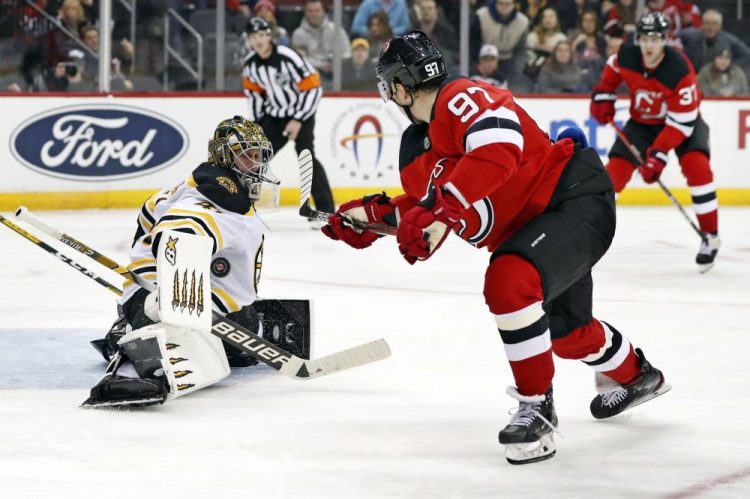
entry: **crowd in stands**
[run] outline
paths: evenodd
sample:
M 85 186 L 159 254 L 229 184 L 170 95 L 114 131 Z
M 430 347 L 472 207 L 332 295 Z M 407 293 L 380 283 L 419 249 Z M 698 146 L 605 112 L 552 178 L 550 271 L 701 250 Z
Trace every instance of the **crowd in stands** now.
M 470 0 L 470 26 L 469 31 L 470 73 L 473 77 L 521 93 L 588 93 L 600 77 L 607 60 L 624 43 L 632 43 L 636 20 L 641 13 L 635 0 Z M 334 25 L 330 0 L 227 0 L 227 71 L 238 74 L 248 49 L 243 30 L 249 17 L 262 16 L 272 25 L 274 42 L 290 46 L 307 57 L 319 72 L 325 89 L 332 89 L 334 54 L 342 56 L 342 91 L 375 91 L 374 67 L 382 46 L 389 38 L 415 28 L 423 30 L 439 45 L 453 70 L 459 69 L 459 0 L 344 0 L 343 25 Z M 22 91 L 95 91 L 97 87 L 99 0 L 0 0 L 0 40 L 11 38 L 24 46 L 17 79 L 7 84 L 7 89 Z M 663 12 L 671 24 L 667 43 L 683 50 L 695 68 L 701 90 L 707 96 L 749 95 L 750 49 L 740 37 L 723 29 L 723 14 L 708 2 L 698 5 L 686 0 L 646 0 L 644 9 Z M 113 1 L 112 90 L 158 90 L 163 73 L 168 71 L 176 89 L 180 80 L 171 74 L 181 68 L 164 65 L 158 46 L 163 45 L 164 15 L 171 8 L 201 31 L 195 21 L 199 12 L 215 10 L 215 0 L 138 0 L 138 39 L 135 47 L 129 37 L 130 13 L 122 9 L 123 2 Z M 174 21 L 170 22 L 170 45 L 188 61 L 196 50 L 187 32 Z M 134 85 L 138 74 L 152 77 L 150 85 L 142 78 Z

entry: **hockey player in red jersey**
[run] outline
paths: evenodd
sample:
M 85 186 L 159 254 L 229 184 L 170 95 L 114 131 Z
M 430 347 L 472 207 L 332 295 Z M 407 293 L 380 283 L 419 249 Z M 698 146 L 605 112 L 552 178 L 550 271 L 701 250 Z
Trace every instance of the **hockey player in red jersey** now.
M 663 376 L 617 329 L 592 317 L 592 267 L 608 249 L 615 230 L 614 196 L 611 183 L 596 153 L 586 146 L 582 131 L 576 143 L 568 138 L 554 143 L 514 100 L 510 92 L 462 77 L 448 78 L 441 53 L 423 32 L 415 31 L 387 41 L 380 55 L 378 69 L 380 95 L 398 105 L 413 123 L 403 134 L 400 149 L 400 172 L 405 194 L 392 199 L 381 193 L 344 203 L 322 230 L 330 238 L 343 241 L 356 248 L 367 248 L 379 237 L 373 233 L 352 228 L 351 219 L 398 225 L 397 246 L 410 264 L 432 257 L 451 230 L 474 246 L 487 248 L 492 254 L 485 278 L 484 296 L 497 325 L 516 383 L 507 392 L 519 402 L 518 410 L 499 434 L 499 442 L 506 446 L 506 459 L 516 465 L 551 458 L 555 452 L 553 433 L 558 422 L 552 396 L 553 352 L 563 358 L 582 360 L 594 369 L 602 391 L 592 401 L 590 411 L 595 418 L 607 418 L 669 390 Z
M 718 203 L 713 175 L 709 162 L 709 130 L 699 113 L 701 95 L 697 86 L 695 72 L 687 58 L 681 51 L 665 45 L 668 24 L 661 13 L 647 13 L 640 18 L 636 26 L 637 44 L 624 44 L 617 53 L 609 58 L 600 82 L 592 91 L 591 115 L 602 124 L 611 122 L 615 113 L 616 89 L 624 80 L 630 92 L 630 119 L 624 128 L 625 135 L 640 152 L 646 163 L 640 166 L 619 137 L 609 153 L 610 160 L 606 167 L 612 179 L 615 192 L 620 193 L 631 178 L 636 166 L 647 184 L 658 180 L 666 165 L 669 151 L 674 149 L 689 187 L 700 228 L 707 236 L 695 258 L 703 273 L 712 267 L 720 245 L 718 234 Z

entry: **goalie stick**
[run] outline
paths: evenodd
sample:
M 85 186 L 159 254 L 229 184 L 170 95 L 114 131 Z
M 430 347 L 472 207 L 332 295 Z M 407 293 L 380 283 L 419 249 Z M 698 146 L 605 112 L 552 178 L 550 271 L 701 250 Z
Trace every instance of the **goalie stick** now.
M 295 379 L 311 379 L 385 359 L 390 356 L 389 346 L 383 338 L 315 359 L 306 360 L 294 355 L 238 324 L 214 312 L 211 332 L 227 343 L 249 354 L 258 360 L 286 375 Z M 156 289 L 155 285 L 69 235 L 60 232 L 43 222 L 33 215 L 23 206 L 16 211 L 18 217 L 65 244 L 125 277 L 129 278 L 145 289 L 152 291 Z M 3 223 L 18 233 L 106 287 L 116 294 L 121 295 L 122 291 L 103 280 L 91 272 L 79 266 L 71 259 L 6 219 L 2 218 Z
M 96 282 L 119 296 L 122 296 L 122 290 L 97 275 L 93 272 L 80 265 L 72 259 L 68 257 L 53 247 L 49 245 L 6 218 L 0 215 L 0 221 L 4 225 L 68 265 L 82 273 Z
M 704 244 L 708 245 L 708 239 L 705 233 L 701 231 L 687 213 L 682 205 L 675 197 L 672 193 L 663 183 L 660 179 L 656 179 L 656 182 L 664 193 L 687 221 L 695 232 L 698 234 Z M 638 164 L 639 166 L 644 164 L 643 158 L 638 150 L 629 140 L 619 125 L 613 120 L 609 122 L 613 127 L 617 135 L 629 151 Z
M 312 155 L 309 150 L 305 149 L 298 155 L 298 163 L 300 179 L 300 203 L 299 214 L 304 217 L 310 220 L 316 220 L 328 223 L 329 219 L 334 214 L 319 211 L 312 209 L 309 204 L 313 177 L 313 162 Z M 346 220 L 354 227 L 361 230 L 367 230 L 382 235 L 396 235 L 398 228 L 382 223 L 366 223 L 358 220 L 350 219 Z

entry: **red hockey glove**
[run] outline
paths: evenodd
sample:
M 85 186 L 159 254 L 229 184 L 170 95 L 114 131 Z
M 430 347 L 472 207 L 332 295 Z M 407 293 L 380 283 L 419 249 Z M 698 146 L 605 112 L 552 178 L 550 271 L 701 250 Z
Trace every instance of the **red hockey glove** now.
M 390 199 L 384 193 L 371 195 L 342 204 L 334 215 L 329 218 L 328 225 L 323 226 L 321 230 L 326 236 L 334 240 L 340 240 L 357 249 L 363 249 L 371 246 L 373 242 L 381 236 L 371 231 L 357 229 L 351 224 L 351 220 L 357 220 L 367 223 L 384 222 L 395 226 L 395 219 L 394 208 L 390 203 Z
M 590 114 L 601 124 L 606 124 L 613 120 L 615 113 L 615 104 L 617 97 L 615 93 L 594 89 L 590 106 Z
M 397 238 L 400 252 L 409 263 L 413 264 L 418 260 L 426 260 L 438 249 L 447 236 L 449 231 L 459 221 L 461 208 L 460 202 L 451 194 L 441 189 L 431 186 L 427 195 L 415 207 L 404 214 L 399 224 Z
M 663 150 L 650 148 L 647 152 L 647 157 L 646 162 L 639 167 L 640 174 L 645 182 L 649 184 L 656 182 L 660 176 L 667 163 L 668 157 L 667 153 Z

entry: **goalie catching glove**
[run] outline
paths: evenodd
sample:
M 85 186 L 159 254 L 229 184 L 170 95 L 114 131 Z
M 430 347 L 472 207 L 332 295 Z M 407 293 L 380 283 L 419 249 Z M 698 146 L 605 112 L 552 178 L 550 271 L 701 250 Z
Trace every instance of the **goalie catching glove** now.
M 405 213 L 400 222 L 397 237 L 400 252 L 409 264 L 413 264 L 418 260 L 426 260 L 439 248 L 447 236 L 450 230 L 460 219 L 461 205 L 457 198 L 443 188 L 431 185 L 427 194 L 414 208 Z
M 365 223 L 385 223 L 395 227 L 397 223 L 395 209 L 386 193 L 365 196 L 364 198 L 350 201 L 341 205 L 337 211 L 328 219 L 328 224 L 322 227 L 321 231 L 328 237 L 334 240 L 340 240 L 357 249 L 363 249 L 368 247 L 381 236 L 371 231 L 359 229 L 354 226 L 353 221 Z

